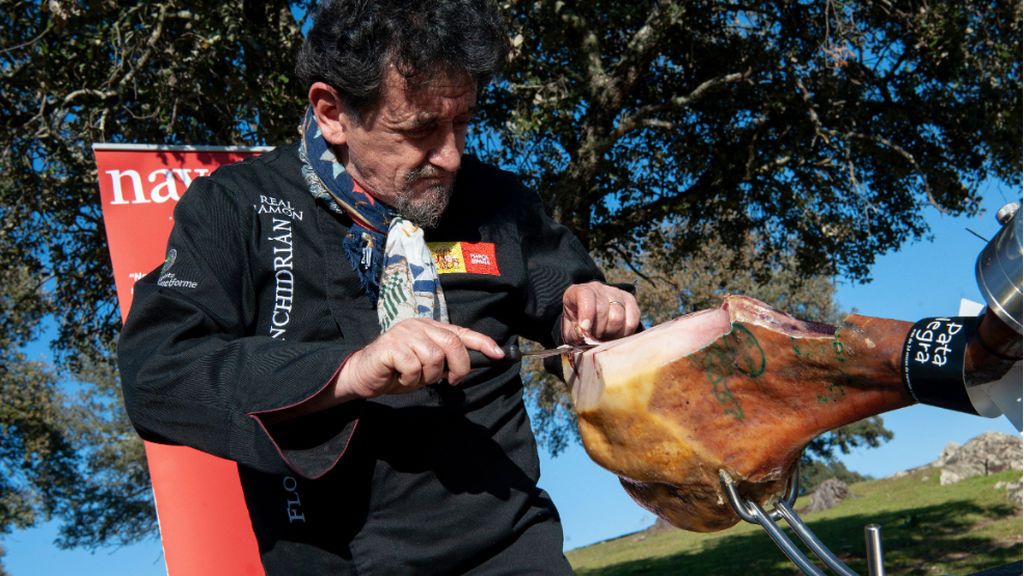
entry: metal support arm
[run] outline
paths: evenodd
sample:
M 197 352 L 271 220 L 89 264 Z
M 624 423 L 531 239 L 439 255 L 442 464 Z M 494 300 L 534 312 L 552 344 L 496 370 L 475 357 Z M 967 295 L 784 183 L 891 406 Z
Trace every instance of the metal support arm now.
M 825 546 L 803 521 L 792 507 L 798 492 L 798 471 L 794 472 L 787 483 L 785 492 L 770 511 L 765 511 L 760 505 L 739 495 L 734 481 L 726 471 L 720 469 L 719 474 L 721 484 L 735 513 L 746 522 L 760 525 L 771 539 L 789 559 L 797 565 L 804 574 L 815 576 L 826 576 L 824 572 L 805 555 L 775 523 L 784 519 L 800 540 L 833 572 L 842 576 L 858 576 L 855 572 L 846 565 Z M 880 528 L 876 525 L 870 525 L 866 530 L 866 535 L 869 528 L 873 531 L 869 542 L 878 545 L 868 547 L 868 563 L 871 576 L 884 576 L 881 547 Z

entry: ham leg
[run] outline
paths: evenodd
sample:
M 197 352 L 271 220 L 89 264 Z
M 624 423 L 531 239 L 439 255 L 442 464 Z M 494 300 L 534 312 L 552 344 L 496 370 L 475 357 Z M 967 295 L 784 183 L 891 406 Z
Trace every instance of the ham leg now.
M 719 484 L 720 468 L 735 478 L 740 495 L 763 504 L 782 491 L 806 444 L 821 433 L 866 417 L 912 404 L 913 400 L 901 380 L 900 351 L 912 323 L 853 315 L 837 327 L 797 320 L 749 297 L 729 296 L 720 308 L 692 313 L 625 339 L 609 342 L 565 360 L 583 443 L 592 460 L 619 475 L 627 492 L 642 505 L 681 529 L 715 532 L 738 522 Z

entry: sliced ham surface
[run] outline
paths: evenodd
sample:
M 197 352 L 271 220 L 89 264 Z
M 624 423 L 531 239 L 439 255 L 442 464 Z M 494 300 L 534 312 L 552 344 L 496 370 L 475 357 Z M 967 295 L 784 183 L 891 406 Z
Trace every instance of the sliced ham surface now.
M 585 448 L 594 461 L 618 475 L 628 493 L 640 504 L 679 528 L 698 531 L 714 531 L 730 527 L 740 519 L 733 513 L 719 484 L 719 469 L 735 478 L 740 495 L 763 504 L 782 491 L 808 441 L 822 433 L 854 421 L 914 403 L 901 380 L 900 352 L 911 322 L 850 315 L 837 327 L 798 320 L 749 297 L 728 296 L 720 308 L 692 313 L 627 338 L 609 342 L 565 360 L 566 370 Z

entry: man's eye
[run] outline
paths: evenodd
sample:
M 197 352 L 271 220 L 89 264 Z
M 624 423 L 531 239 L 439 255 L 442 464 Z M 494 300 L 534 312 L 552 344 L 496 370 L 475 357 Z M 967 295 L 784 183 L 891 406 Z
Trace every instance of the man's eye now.
M 414 139 L 419 139 L 424 138 L 430 135 L 434 131 L 434 127 L 429 126 L 422 127 L 411 129 L 404 131 L 405 136 Z

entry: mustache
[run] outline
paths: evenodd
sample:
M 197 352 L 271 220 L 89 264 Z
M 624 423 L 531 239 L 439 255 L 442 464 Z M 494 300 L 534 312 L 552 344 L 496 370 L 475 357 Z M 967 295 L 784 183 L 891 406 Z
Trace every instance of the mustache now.
M 434 178 L 442 177 L 448 175 L 454 178 L 455 174 L 430 164 L 426 164 L 407 173 L 404 180 L 407 187 L 408 186 L 421 179 Z

